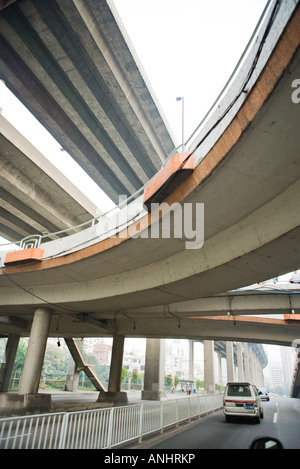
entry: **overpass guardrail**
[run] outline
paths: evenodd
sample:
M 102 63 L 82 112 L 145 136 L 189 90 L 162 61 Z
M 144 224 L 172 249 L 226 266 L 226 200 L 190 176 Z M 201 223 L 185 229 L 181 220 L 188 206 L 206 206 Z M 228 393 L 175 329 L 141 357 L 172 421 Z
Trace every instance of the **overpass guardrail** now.
M 158 432 L 162 433 L 165 428 L 178 425 L 182 421 L 198 417 L 217 410 L 222 406 L 223 394 L 207 395 L 155 402 L 146 401 L 142 403 L 118 407 L 103 408 L 84 411 L 51 413 L 7 418 L 0 418 L 0 449 L 108 449 L 135 440 L 141 442 L 143 437 Z

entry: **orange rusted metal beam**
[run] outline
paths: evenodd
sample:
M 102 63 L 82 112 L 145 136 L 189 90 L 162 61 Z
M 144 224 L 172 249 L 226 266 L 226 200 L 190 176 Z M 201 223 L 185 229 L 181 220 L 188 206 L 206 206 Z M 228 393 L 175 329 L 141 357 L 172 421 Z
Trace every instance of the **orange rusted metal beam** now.
M 284 320 L 287 321 L 293 320 L 296 321 L 300 321 L 300 314 L 284 314 Z
M 290 315 L 284 315 L 284 317 L 289 316 L 289 318 L 282 319 L 270 318 L 251 316 L 208 316 L 188 317 L 185 319 L 196 319 L 215 320 L 235 322 L 248 322 L 260 324 L 264 324 L 285 325 L 290 324 L 292 319 L 294 325 L 300 326 L 300 319 L 299 315 L 292 314 Z M 299 323 L 297 324 L 298 320 Z
M 30 248 L 28 249 L 20 250 L 7 253 L 4 261 L 5 265 L 18 265 L 18 264 L 22 265 L 28 263 L 39 262 L 43 260 L 44 250 L 39 248 Z
M 151 211 L 151 203 L 159 203 L 163 201 L 165 197 L 173 191 L 174 187 L 178 185 L 186 179 L 194 170 L 194 159 L 192 154 L 186 153 L 181 153 L 173 156 L 145 188 L 144 193 L 144 204 L 149 212 Z

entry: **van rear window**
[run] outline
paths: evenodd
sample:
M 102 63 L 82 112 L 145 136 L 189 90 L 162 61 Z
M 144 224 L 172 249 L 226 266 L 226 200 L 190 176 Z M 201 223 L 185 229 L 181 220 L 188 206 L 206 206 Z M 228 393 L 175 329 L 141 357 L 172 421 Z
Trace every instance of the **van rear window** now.
M 229 385 L 228 388 L 227 394 L 228 396 L 239 397 L 237 396 L 251 397 L 251 393 L 249 385 Z

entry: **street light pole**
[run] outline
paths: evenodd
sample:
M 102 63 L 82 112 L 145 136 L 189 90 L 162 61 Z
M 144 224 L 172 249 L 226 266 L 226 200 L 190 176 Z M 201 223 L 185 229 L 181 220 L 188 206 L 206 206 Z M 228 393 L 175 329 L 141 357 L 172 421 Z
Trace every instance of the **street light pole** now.
M 176 101 L 181 101 L 182 103 L 182 152 L 186 151 L 185 150 L 184 133 L 184 97 L 178 97 L 177 96 Z

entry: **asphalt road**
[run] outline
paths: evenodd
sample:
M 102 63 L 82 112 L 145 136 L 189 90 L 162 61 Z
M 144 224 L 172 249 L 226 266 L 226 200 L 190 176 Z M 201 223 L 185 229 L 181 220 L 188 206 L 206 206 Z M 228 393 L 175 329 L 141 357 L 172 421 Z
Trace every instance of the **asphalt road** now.
M 252 423 L 247 419 L 238 418 L 234 422 L 226 423 L 225 418 L 222 411 L 210 417 L 188 426 L 186 429 L 181 429 L 176 433 L 169 437 L 164 436 L 151 445 L 149 441 L 147 447 L 149 449 L 216 449 L 248 449 L 254 439 L 263 436 L 272 436 L 280 440 L 283 445 L 284 449 L 300 449 L 300 399 L 296 399 L 276 397 L 272 397 L 269 402 L 264 401 L 264 416 L 260 424 Z

